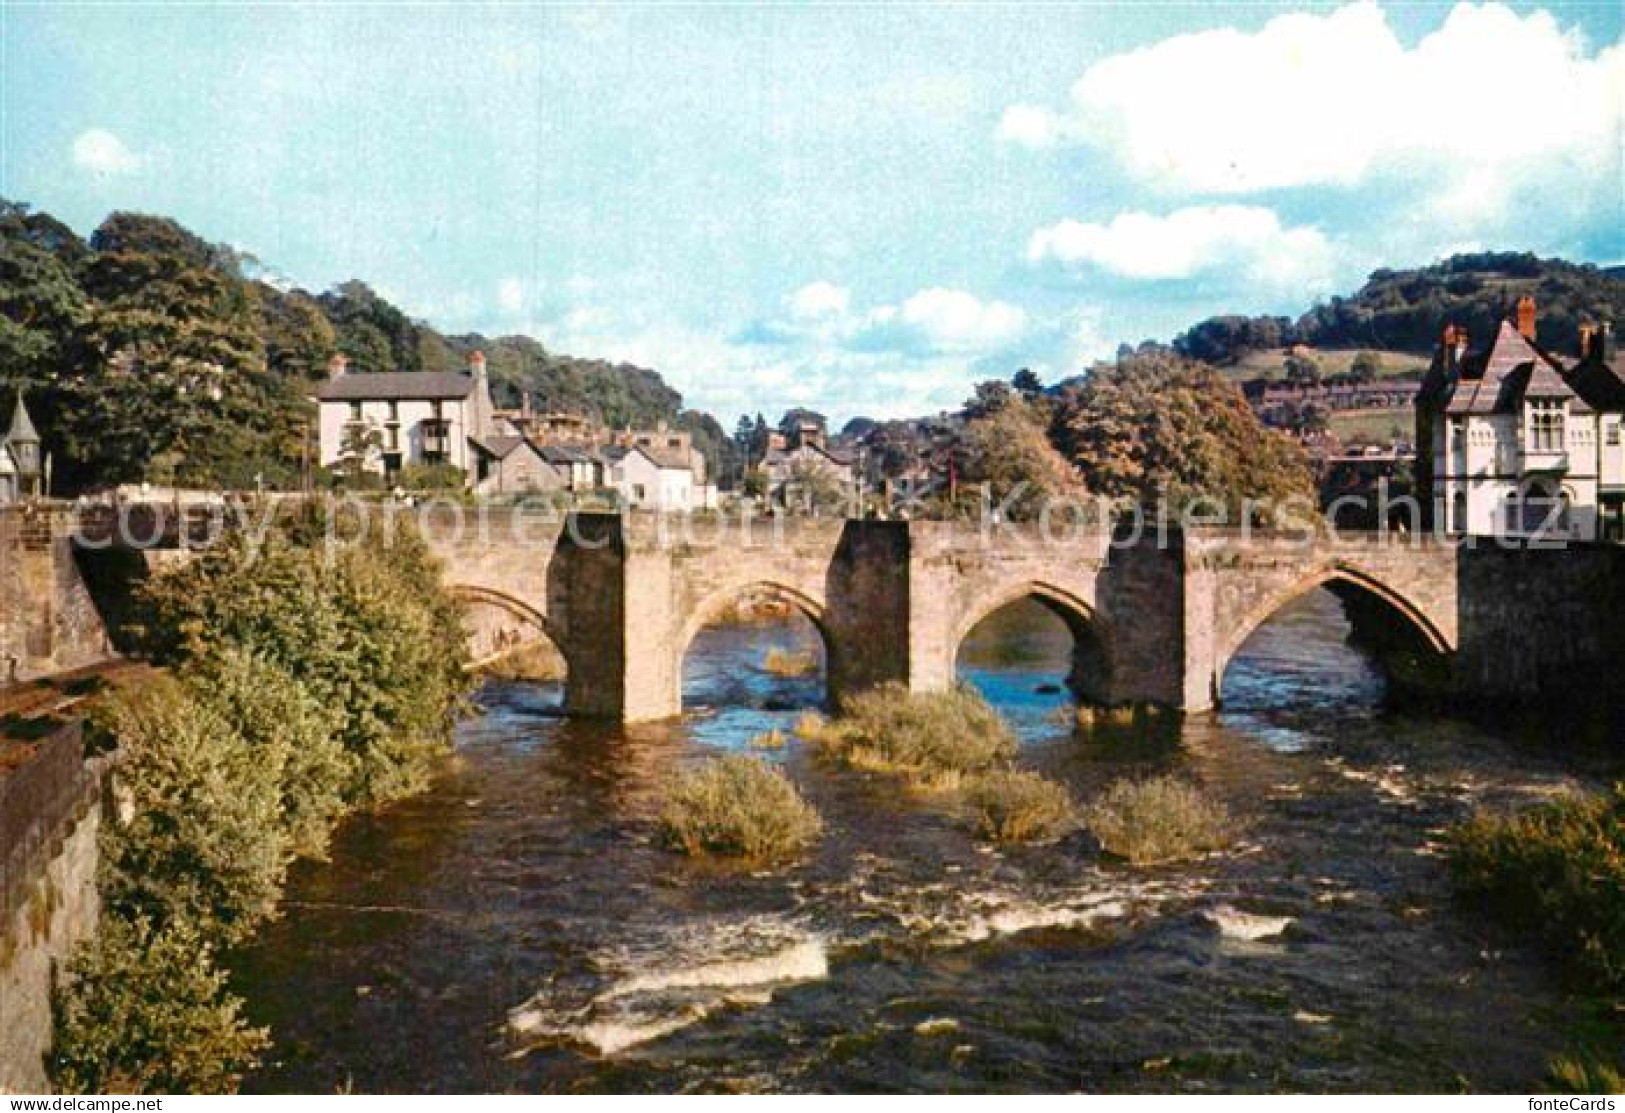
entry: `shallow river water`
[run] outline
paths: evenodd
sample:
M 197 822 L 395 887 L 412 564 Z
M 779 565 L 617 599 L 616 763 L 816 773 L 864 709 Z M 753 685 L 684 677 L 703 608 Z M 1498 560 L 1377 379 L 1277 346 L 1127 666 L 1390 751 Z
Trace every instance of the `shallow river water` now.
M 686 1090 L 1529 1090 L 1563 1042 L 1564 1001 L 1553 969 L 1453 906 L 1437 847 L 1442 828 L 1477 804 L 1540 797 L 1586 781 L 1555 754 L 1449 718 L 1384 710 L 1381 675 L 1353 648 L 1335 599 L 1315 592 L 1262 628 L 1230 668 L 1222 713 L 1188 719 L 1173 736 L 1077 737 L 1066 714 L 1067 631 L 1034 603 L 1006 608 L 972 634 L 960 667 L 1020 730 L 1023 764 L 1064 780 L 1084 803 L 1116 778 L 1176 770 L 1223 798 L 1246 829 L 1233 851 L 1183 866 L 1139 870 L 1097 859 L 1086 836 L 1021 850 L 993 850 L 937 799 L 910 796 L 889 779 L 834 770 L 797 741 L 771 753 L 821 811 L 827 829 L 815 853 L 785 870 L 757 873 L 680 859 L 653 842 L 653 818 L 674 771 L 793 720 L 823 695 L 818 678 L 776 679 L 761 666 L 769 646 L 817 648 L 810 626 L 763 624 L 707 629 L 688 654 L 682 721 L 626 730 L 560 719 L 558 686 L 493 682 L 458 731 L 455 760 L 429 793 L 341 829 L 330 861 L 296 869 L 284 916 L 233 964 L 255 1020 L 272 1026 L 276 1046 L 249 1090 L 681 1091 Z

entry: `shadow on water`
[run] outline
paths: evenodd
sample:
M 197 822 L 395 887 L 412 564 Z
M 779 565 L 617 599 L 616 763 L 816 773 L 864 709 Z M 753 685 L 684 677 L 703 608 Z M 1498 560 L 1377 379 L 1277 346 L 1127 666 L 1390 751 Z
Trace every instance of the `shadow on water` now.
M 275 1030 L 275 1055 L 250 1086 L 262 1090 L 950 1090 L 1528 1090 L 1559 1043 L 1563 999 L 1536 955 L 1486 948 L 1476 926 L 1454 909 L 1436 849 L 1440 830 L 1481 801 L 1536 797 L 1577 783 L 1565 767 L 1463 722 L 1384 711 L 1381 676 L 1347 641 L 1337 604 L 1313 595 L 1262 628 L 1228 670 L 1223 713 L 1189 719 L 1160 739 L 1078 733 L 1064 686 L 1071 648 L 1066 628 L 1041 608 L 1000 611 L 968 638 L 959 667 L 1018 727 L 1023 763 L 1062 779 L 1083 803 L 1117 778 L 1172 770 L 1223 799 L 1246 827 L 1234 851 L 1184 866 L 1138 871 L 1092 857 L 1081 840 L 1004 851 L 979 844 L 944 800 L 912 795 L 888 779 L 834 770 L 797 741 L 771 753 L 825 817 L 826 835 L 809 857 L 776 872 L 712 866 L 671 857 L 652 838 L 662 793 L 676 770 L 774 728 L 788 732 L 801 708 L 823 703 L 822 677 L 773 675 L 765 654 L 817 650 L 817 632 L 779 624 L 719 627 L 697 637 L 685 665 L 683 718 L 631 729 L 557 719 L 554 687 L 490 684 L 458 734 L 455 758 L 429 793 L 342 829 L 329 862 L 296 869 L 286 913 L 236 964 L 254 1016 Z

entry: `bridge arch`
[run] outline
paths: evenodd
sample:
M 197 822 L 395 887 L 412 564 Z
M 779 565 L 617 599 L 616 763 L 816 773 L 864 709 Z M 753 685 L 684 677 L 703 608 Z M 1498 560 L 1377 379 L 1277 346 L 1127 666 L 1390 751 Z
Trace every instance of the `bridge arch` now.
M 1287 606 L 1316 589 L 1326 589 L 1339 598 L 1356 633 L 1382 658 L 1391 680 L 1401 679 L 1395 671 L 1403 671 L 1409 679 L 1420 679 L 1421 672 L 1431 671 L 1449 661 L 1456 647 L 1424 605 L 1403 590 L 1349 562 L 1335 561 L 1310 571 L 1255 603 L 1238 621 L 1224 623 L 1211 681 L 1213 703 L 1217 704 L 1229 665 L 1251 636 Z
M 1111 696 L 1112 664 L 1108 631 L 1098 610 L 1078 594 L 1050 582 L 1033 579 L 1004 585 L 980 598 L 962 614 L 949 639 L 950 658 L 957 673 L 957 662 L 965 641 L 976 627 L 1005 607 L 1025 599 L 1033 600 L 1060 619 L 1071 635 L 1073 644 L 1072 661 L 1067 684 L 1079 698 L 1092 702 L 1109 703 Z
M 672 674 L 678 689 L 673 705 L 681 709 L 683 676 L 686 659 L 695 639 L 708 626 L 715 624 L 733 608 L 743 603 L 770 601 L 786 606 L 806 620 L 816 632 L 822 649 L 825 696 L 829 697 L 838 646 L 832 636 L 824 602 L 805 590 L 783 580 L 760 578 L 735 583 L 713 590 L 691 609 L 684 621 L 674 642 L 675 653 Z
M 464 612 L 470 644 L 471 668 L 484 668 L 538 649 L 552 650 L 565 670 L 570 668 L 564 639 L 557 637 L 545 614 L 528 602 L 509 593 L 483 586 L 466 584 L 452 584 L 447 587 L 448 594 L 460 604 Z

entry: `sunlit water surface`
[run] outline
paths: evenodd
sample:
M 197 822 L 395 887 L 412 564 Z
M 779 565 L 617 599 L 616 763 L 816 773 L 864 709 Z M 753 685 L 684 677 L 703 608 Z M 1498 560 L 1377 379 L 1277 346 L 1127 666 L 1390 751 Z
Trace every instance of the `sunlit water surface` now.
M 678 769 L 792 723 L 823 696 L 820 677 L 777 678 L 761 667 L 768 648 L 819 649 L 810 626 L 750 625 L 705 630 L 688 656 L 682 721 L 625 729 L 561 720 L 556 685 L 489 684 L 458 734 L 455 760 L 429 793 L 342 829 L 329 862 L 297 868 L 284 915 L 236 965 L 255 1018 L 273 1026 L 276 1049 L 250 1089 L 560 1091 L 589 1090 L 1529 1090 L 1561 1043 L 1562 1002 L 1553 973 L 1532 951 L 1505 946 L 1453 905 L 1437 848 L 1441 830 L 1477 803 L 1543 795 L 1578 782 L 1557 758 L 1445 718 L 1384 711 L 1382 677 L 1344 641 L 1348 629 L 1333 597 L 1316 592 L 1266 625 L 1229 669 L 1221 714 L 1192 718 L 1170 735 L 1079 738 L 1071 725 L 1066 628 L 1035 604 L 1013 605 L 976 629 L 961 654 L 961 669 L 1018 727 L 1024 764 L 1065 781 L 1083 802 L 1115 779 L 1175 770 L 1223 798 L 1246 827 L 1235 851 L 1184 866 L 1137 870 L 1098 859 L 1086 835 L 1018 851 L 986 847 L 940 799 L 911 796 L 890 779 L 837 771 L 797 742 L 771 752 L 823 814 L 827 832 L 812 857 L 783 870 L 756 873 L 675 858 L 652 838 L 662 790 Z

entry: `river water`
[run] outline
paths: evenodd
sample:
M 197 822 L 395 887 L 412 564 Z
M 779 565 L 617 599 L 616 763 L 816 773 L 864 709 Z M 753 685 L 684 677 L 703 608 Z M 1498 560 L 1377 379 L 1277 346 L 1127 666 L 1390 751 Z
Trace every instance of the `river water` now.
M 817 649 L 811 627 L 784 622 L 708 629 L 697 639 L 685 667 L 686 717 L 668 725 L 620 729 L 560 719 L 557 686 L 493 682 L 458 731 L 455 759 L 429 793 L 341 829 L 330 861 L 298 867 L 284 914 L 234 966 L 254 1019 L 272 1026 L 276 1046 L 249 1090 L 471 1091 L 898 1090 L 1530 1090 L 1563 1042 L 1564 1001 L 1554 969 L 1452 905 L 1437 846 L 1442 829 L 1481 802 L 1510 803 L 1591 783 L 1553 751 L 1446 718 L 1384 709 L 1382 676 L 1352 647 L 1336 599 L 1317 591 L 1266 624 L 1230 668 L 1222 713 L 1189 719 L 1175 733 L 1077 737 L 1068 719 L 1066 629 L 1035 603 L 1006 608 L 971 635 L 960 668 L 1018 727 L 1023 764 L 1065 781 L 1083 802 L 1117 779 L 1174 770 L 1224 799 L 1245 830 L 1234 850 L 1183 866 L 1137 869 L 1100 860 L 1084 835 L 1046 846 L 994 851 L 937 799 L 910 796 L 887 778 L 834 770 L 797 741 L 771 752 L 826 819 L 817 852 L 785 870 L 753 872 L 674 857 L 652 839 L 662 790 L 677 769 L 792 722 L 823 695 L 818 677 L 778 679 L 761 666 L 768 647 Z

